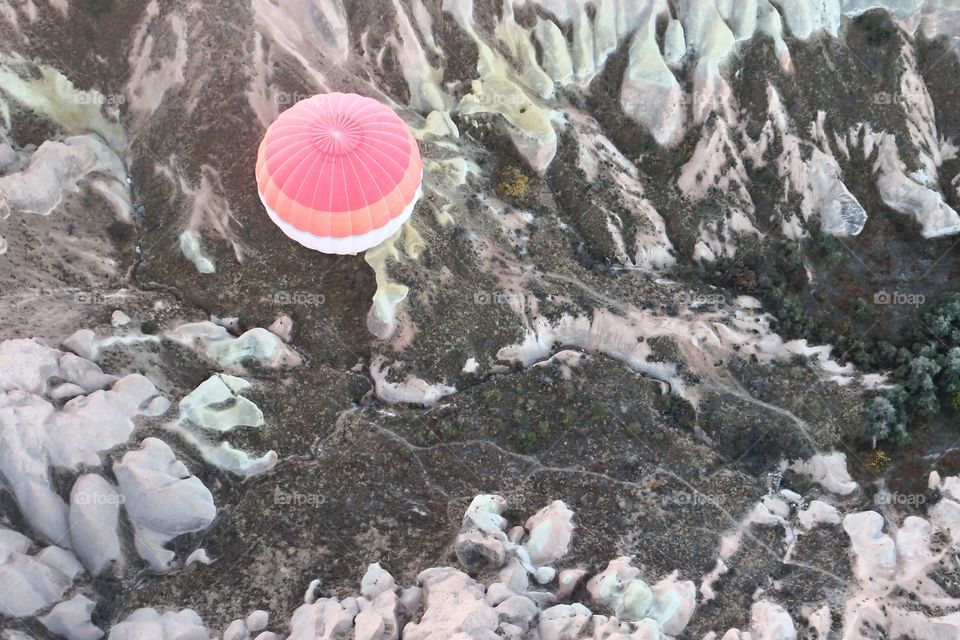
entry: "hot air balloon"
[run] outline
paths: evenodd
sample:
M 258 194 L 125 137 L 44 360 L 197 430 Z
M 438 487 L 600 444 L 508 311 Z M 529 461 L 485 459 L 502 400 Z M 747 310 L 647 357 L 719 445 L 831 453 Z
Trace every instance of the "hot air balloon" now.
M 405 123 L 389 108 L 376 100 L 354 94 L 330 93 L 315 96 L 299 102 L 284 112 L 270 125 L 259 147 L 256 176 L 260 198 L 270 217 L 287 236 L 307 247 L 324 253 L 355 254 L 378 245 L 390 237 L 408 220 L 421 193 L 422 163 L 417 143 Z

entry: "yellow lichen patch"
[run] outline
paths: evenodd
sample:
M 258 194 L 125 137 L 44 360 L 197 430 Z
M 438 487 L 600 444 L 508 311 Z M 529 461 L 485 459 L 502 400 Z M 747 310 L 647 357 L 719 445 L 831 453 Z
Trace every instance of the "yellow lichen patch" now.
M 463 158 L 450 158 L 437 160 L 429 159 L 425 160 L 425 174 L 430 178 L 432 183 L 437 187 L 454 188 L 465 184 L 468 174 L 471 170 L 471 165 Z
M 388 259 L 398 260 L 401 255 L 395 244 L 403 232 L 401 229 L 385 242 L 366 251 L 364 255 L 365 260 L 375 272 L 377 288 L 373 298 L 373 302 L 367 321 L 368 329 L 374 335 L 382 339 L 387 339 L 392 335 L 396 327 L 396 310 L 400 303 L 406 298 L 409 291 L 408 287 L 391 279 L 388 273 Z
M 454 219 L 450 211 L 452 207 L 451 203 L 445 203 L 438 208 L 434 208 L 434 216 L 439 225 L 443 227 L 453 223 Z
M 19 57 L 10 57 L 0 54 L 0 84 L 9 98 L 59 124 L 68 135 L 76 135 L 92 131 L 98 134 L 116 154 L 121 155 L 127 148 L 126 136 L 122 126 L 115 120 L 106 120 L 103 111 L 113 112 L 116 119 L 124 97 L 119 95 L 106 96 L 94 90 L 85 91 L 75 87 L 70 80 L 54 67 L 29 62 Z M 0 116 L 9 126 L 9 107 L 5 105 L 0 108 Z
M 501 197 L 520 198 L 526 194 L 529 188 L 529 177 L 525 174 L 516 166 L 511 165 L 504 168 L 500 173 L 500 179 L 497 184 L 496 191 Z
M 447 111 L 431 111 L 426 118 L 424 127 L 419 129 L 413 129 L 415 137 L 419 140 L 424 140 L 430 137 L 445 137 L 460 138 L 459 130 Z
M 888 466 L 891 461 L 891 459 L 887 453 L 881 449 L 874 451 L 867 461 L 866 465 L 869 471 L 875 475 L 879 475 Z
M 405 254 L 414 260 L 418 260 L 424 249 L 426 248 L 426 244 L 422 237 L 410 222 L 403 226 L 403 245 Z

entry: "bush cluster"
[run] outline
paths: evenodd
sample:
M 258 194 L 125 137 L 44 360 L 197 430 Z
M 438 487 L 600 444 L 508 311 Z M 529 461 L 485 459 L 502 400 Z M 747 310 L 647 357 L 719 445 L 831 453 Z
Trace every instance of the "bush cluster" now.
M 951 294 L 939 303 L 922 311 L 907 341 L 908 347 L 895 348 L 888 343 L 879 343 L 878 361 L 884 362 L 891 371 L 892 388 L 884 390 L 867 402 L 865 435 L 874 443 L 889 439 L 901 444 L 908 440 L 908 428 L 915 420 L 933 418 L 945 410 L 956 411 L 960 393 L 960 294 Z

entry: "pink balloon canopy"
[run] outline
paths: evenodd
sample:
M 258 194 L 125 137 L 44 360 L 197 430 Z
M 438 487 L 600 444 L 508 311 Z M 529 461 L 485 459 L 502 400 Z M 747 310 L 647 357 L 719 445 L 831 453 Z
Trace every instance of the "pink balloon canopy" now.
M 395 233 L 410 216 L 421 193 L 422 163 L 417 143 L 405 123 L 390 109 L 376 100 L 354 94 L 331 93 L 314 96 L 298 103 L 280 115 L 268 129 L 259 147 L 256 174 L 260 198 L 271 218 L 287 236 L 312 249 L 326 253 L 355 254 L 380 244 Z

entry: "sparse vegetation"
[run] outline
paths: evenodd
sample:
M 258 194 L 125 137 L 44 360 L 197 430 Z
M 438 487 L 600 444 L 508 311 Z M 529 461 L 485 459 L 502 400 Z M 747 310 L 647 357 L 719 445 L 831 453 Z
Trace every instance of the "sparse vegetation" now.
M 888 397 L 878 395 L 868 402 L 865 411 L 865 432 L 875 448 L 877 442 L 890 439 L 897 440 L 907 440 L 906 426 L 900 419 L 900 413 Z
M 526 453 L 530 453 L 536 449 L 539 439 L 537 435 L 533 430 L 527 429 L 523 429 L 516 434 L 516 439 L 519 450 Z
M 833 266 L 843 261 L 845 252 L 840 241 L 834 236 L 816 229 L 811 234 L 810 243 L 813 251 L 822 264 L 828 267 Z
M 890 457 L 883 449 L 878 449 L 871 455 L 866 464 L 868 470 L 875 475 L 879 475 L 888 466 L 891 461 Z
M 449 441 L 453 440 L 459 436 L 461 432 L 460 425 L 451 420 L 442 420 L 439 425 L 438 430 L 439 437 L 444 441 Z
M 953 294 L 940 303 L 921 312 L 908 341 L 909 347 L 897 349 L 885 342 L 876 342 L 874 362 L 883 368 L 891 370 L 891 380 L 894 384 L 893 388 L 885 390 L 869 402 L 866 413 L 866 435 L 875 443 L 889 439 L 897 443 L 908 441 L 908 427 L 918 419 L 930 419 L 946 411 L 960 411 L 960 294 Z
M 113 7 L 113 0 L 84 0 L 81 6 L 84 11 L 98 17 L 99 16 L 110 11 Z
M 815 230 L 806 241 L 766 245 L 732 263 L 720 265 L 720 284 L 759 297 L 777 320 L 776 330 L 787 339 L 805 338 L 812 343 L 835 345 L 834 356 L 853 363 L 862 372 L 890 372 L 891 387 L 869 399 L 865 408 L 864 435 L 874 447 L 885 440 L 899 446 L 909 441 L 909 431 L 920 420 L 931 420 L 948 412 L 960 414 L 960 294 L 955 294 L 916 313 L 918 319 L 895 345 L 870 331 L 881 319 L 877 305 L 865 294 L 853 296 L 829 323 L 810 311 L 820 298 L 810 291 L 803 256 L 822 266 L 836 265 L 846 258 L 842 243 L 833 237 Z M 755 275 L 755 286 L 750 278 L 742 277 L 747 271 Z
M 522 198 L 528 192 L 530 179 L 520 168 L 514 165 L 508 165 L 501 170 L 499 179 L 496 186 L 496 191 L 499 196 L 515 199 Z

